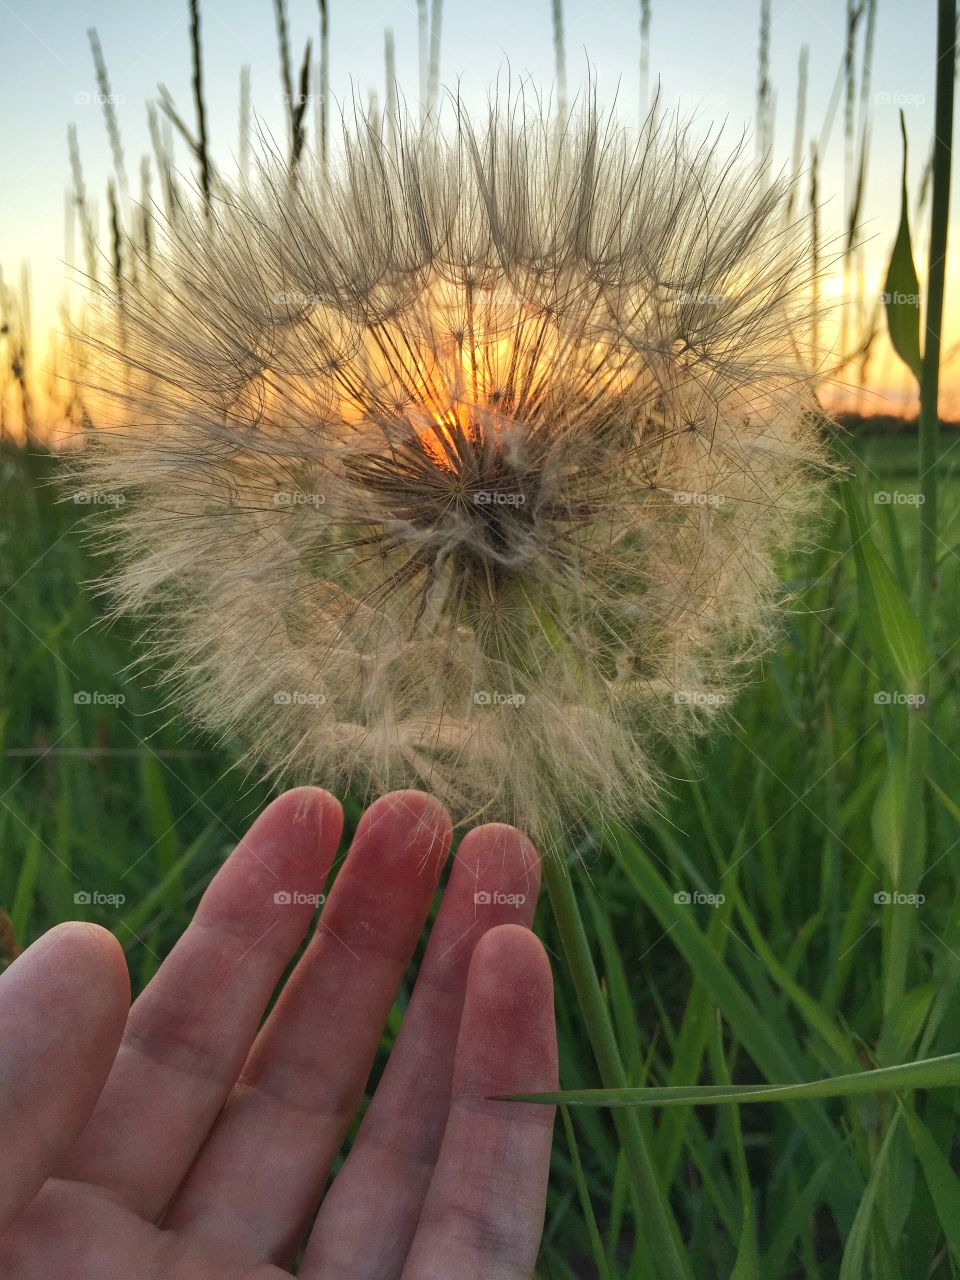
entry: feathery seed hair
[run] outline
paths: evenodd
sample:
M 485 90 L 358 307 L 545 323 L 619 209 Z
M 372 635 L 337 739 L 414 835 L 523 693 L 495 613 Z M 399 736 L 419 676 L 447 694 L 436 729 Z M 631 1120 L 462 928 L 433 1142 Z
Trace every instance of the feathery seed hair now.
M 704 727 L 766 640 L 777 588 L 772 556 L 789 541 L 818 490 L 818 408 L 801 352 L 810 269 L 804 228 L 785 219 L 786 186 L 657 113 L 633 136 L 587 101 L 558 124 L 517 93 L 497 96 L 479 125 L 455 98 L 428 121 L 399 119 L 388 143 L 378 120 L 360 118 L 347 128 L 332 173 L 265 162 L 252 182 L 215 189 L 212 215 L 180 208 L 93 346 L 106 364 L 98 379 L 115 394 L 114 420 L 97 428 L 78 462 L 85 487 L 127 496 L 107 530 L 119 563 L 109 582 L 119 607 L 150 614 L 149 645 L 205 725 L 242 738 L 255 762 L 334 787 L 424 786 L 442 797 L 458 820 L 503 818 L 545 842 L 572 820 L 627 816 L 656 796 L 658 743 Z

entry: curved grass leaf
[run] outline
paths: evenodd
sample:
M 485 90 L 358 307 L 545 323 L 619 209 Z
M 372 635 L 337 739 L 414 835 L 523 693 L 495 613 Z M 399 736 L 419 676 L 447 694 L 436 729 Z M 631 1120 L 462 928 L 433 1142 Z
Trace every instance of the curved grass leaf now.
M 716 1105 L 730 1103 L 788 1101 L 844 1097 L 880 1092 L 960 1086 L 960 1052 L 934 1058 L 796 1084 L 770 1084 L 662 1087 L 560 1091 L 553 1093 L 510 1095 L 510 1100 L 581 1106 L 609 1107 L 691 1105 Z
M 901 188 L 901 212 L 897 234 L 888 268 L 883 297 L 891 343 L 897 353 L 919 381 L 921 372 L 919 281 L 913 257 L 909 221 L 906 179 L 907 167 L 907 140 L 903 114 L 901 110 L 900 119 L 903 142 L 903 166 Z

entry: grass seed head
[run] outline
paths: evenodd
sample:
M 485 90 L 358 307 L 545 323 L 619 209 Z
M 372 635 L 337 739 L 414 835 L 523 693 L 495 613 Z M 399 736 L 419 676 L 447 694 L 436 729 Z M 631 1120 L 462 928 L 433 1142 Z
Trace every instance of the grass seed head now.
M 391 144 L 365 119 L 348 126 L 332 173 L 265 162 L 252 182 L 214 191 L 213 217 L 181 209 L 94 343 L 116 403 L 79 461 L 86 487 L 127 495 L 108 526 L 118 561 L 109 583 L 121 608 L 151 611 L 150 644 L 203 723 L 242 739 L 253 756 L 292 776 L 375 791 L 414 784 L 434 790 L 461 820 L 487 816 L 514 822 L 542 841 L 568 821 L 626 816 L 655 797 L 661 743 L 704 727 L 767 637 L 776 590 L 773 554 L 790 540 L 817 490 L 818 416 L 803 345 L 810 270 L 805 229 L 784 219 L 786 188 L 687 128 L 655 117 L 633 137 L 587 102 L 558 126 L 523 94 L 497 97 L 480 124 L 455 100 L 428 122 L 399 120 Z

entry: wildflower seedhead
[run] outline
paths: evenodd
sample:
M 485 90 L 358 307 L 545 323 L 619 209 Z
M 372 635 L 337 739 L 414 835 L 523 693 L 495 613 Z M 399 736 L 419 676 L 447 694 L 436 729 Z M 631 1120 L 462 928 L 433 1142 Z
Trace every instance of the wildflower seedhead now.
M 659 743 L 700 727 L 723 702 L 743 665 L 764 640 L 776 586 L 773 559 L 811 503 L 818 450 L 815 401 L 801 352 L 808 267 L 804 231 L 784 221 L 785 187 L 721 154 L 716 136 L 696 142 L 688 129 L 652 118 L 638 138 L 587 104 L 558 126 L 519 96 L 495 100 L 481 128 L 453 101 L 446 119 L 398 123 L 390 146 L 370 119 L 348 128 L 332 174 L 265 164 L 252 184 L 217 192 L 211 218 L 181 210 L 168 229 L 160 262 L 125 289 L 113 332 L 97 338 L 119 409 L 81 459 L 85 485 L 128 494 L 109 526 L 120 561 L 110 583 L 121 608 L 152 611 L 151 645 L 205 724 L 242 738 L 254 758 L 311 781 L 381 790 L 411 784 L 433 789 L 460 818 L 502 817 L 542 839 L 572 819 L 626 815 L 655 796 Z

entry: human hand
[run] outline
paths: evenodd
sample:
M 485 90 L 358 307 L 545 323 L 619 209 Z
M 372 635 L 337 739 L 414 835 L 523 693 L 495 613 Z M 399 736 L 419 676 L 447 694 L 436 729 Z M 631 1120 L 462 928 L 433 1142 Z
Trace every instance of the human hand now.
M 343 814 L 327 793 L 304 787 L 279 797 L 261 815 L 210 884 L 189 927 L 132 1009 L 123 953 L 112 935 L 94 925 L 64 924 L 43 935 L 0 979 L 0 1276 L 17 1280 L 280 1280 L 307 1240 L 299 1276 L 317 1280 L 529 1280 L 543 1225 L 553 1111 L 547 1106 L 496 1101 L 489 1095 L 556 1089 L 556 1046 L 549 962 L 529 927 L 540 881 L 533 847 L 513 829 L 495 824 L 473 830 L 461 843 L 397 1041 L 342 1167 L 320 1203 L 332 1162 L 352 1125 L 394 995 L 422 931 L 451 839 L 449 819 L 438 803 L 420 792 L 393 793 L 368 808 L 312 937 L 262 1027 L 264 1009 L 305 935 L 340 839 Z M 523 895 L 520 905 L 496 903 L 496 895 Z

